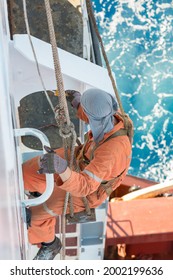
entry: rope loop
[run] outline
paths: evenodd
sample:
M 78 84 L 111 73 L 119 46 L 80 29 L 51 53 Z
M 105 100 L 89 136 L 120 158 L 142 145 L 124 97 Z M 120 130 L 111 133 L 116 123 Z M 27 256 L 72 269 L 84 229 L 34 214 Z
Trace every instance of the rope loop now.
M 71 121 L 69 126 L 67 123 L 64 123 L 59 129 L 59 133 L 62 138 L 69 138 L 75 134 L 73 132 L 75 129 L 74 125 Z
M 66 120 L 64 107 L 60 107 L 60 105 L 57 105 L 54 110 L 55 115 L 55 119 L 57 123 L 58 127 L 62 127 L 60 126 L 62 125 L 67 122 L 66 121 Z
M 70 121 L 70 124 L 67 124 L 66 119 L 64 112 L 64 108 L 61 108 L 60 105 L 57 105 L 55 108 L 55 117 L 57 124 L 59 128 L 59 132 L 60 136 L 64 139 L 70 138 L 70 137 L 74 138 L 75 132 L 75 128 L 74 124 Z M 75 146 L 75 143 L 74 144 Z

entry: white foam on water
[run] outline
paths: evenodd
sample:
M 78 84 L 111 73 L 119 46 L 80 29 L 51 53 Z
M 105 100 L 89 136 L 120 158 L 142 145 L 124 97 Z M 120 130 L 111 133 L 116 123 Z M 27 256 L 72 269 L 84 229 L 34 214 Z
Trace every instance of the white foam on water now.
M 103 8 L 101 12 L 96 13 L 96 17 L 99 22 L 102 37 L 108 57 L 110 57 L 110 65 L 115 74 L 117 82 L 121 79 L 119 94 L 123 99 L 125 107 L 128 102 L 128 112 L 134 122 L 137 141 L 133 143 L 133 159 L 137 160 L 137 164 L 130 166 L 129 173 L 138 176 L 158 181 L 162 181 L 167 178 L 171 178 L 173 167 L 173 113 L 169 104 L 171 104 L 173 95 L 173 78 L 173 46 L 172 42 L 173 32 L 173 3 L 162 3 L 151 0 L 124 0 L 114 1 L 109 0 L 100 2 Z M 141 109 L 141 105 L 146 107 L 146 111 Z M 109 11 L 109 17 L 106 15 Z M 147 104 L 150 106 L 147 110 Z M 110 13 L 115 10 L 114 14 Z M 124 84 L 121 80 L 124 79 Z

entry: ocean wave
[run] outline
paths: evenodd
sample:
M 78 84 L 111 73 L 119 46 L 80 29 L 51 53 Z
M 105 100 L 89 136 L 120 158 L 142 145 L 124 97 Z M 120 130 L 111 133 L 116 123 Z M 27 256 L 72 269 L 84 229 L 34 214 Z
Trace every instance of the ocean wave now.
M 172 178 L 173 160 L 173 103 L 172 101 L 173 93 L 173 20 L 172 16 L 173 12 L 172 1 L 159 0 L 157 1 L 149 0 L 145 1 L 141 0 L 101 1 L 93 1 L 96 18 L 100 33 L 102 37 L 112 70 L 115 74 L 118 90 L 125 110 L 130 116 L 134 122 L 135 130 L 132 161 L 130 166 L 129 173 L 133 175 L 161 182 L 164 180 Z

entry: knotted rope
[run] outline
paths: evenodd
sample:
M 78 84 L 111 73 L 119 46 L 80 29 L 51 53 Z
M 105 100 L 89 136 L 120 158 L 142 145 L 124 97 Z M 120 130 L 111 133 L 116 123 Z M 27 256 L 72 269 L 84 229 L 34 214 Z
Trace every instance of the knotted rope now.
M 49 32 L 51 47 L 52 45 L 52 52 L 55 71 L 55 73 L 57 88 L 59 95 L 59 104 L 60 105 L 55 108 L 55 118 L 57 122 L 59 125 L 60 131 L 60 135 L 63 139 L 63 144 L 65 152 L 65 157 L 66 159 L 69 163 L 69 167 L 72 169 L 74 160 L 74 154 L 76 139 L 76 135 L 75 131 L 74 126 L 70 120 L 68 108 L 66 98 L 63 81 L 60 63 L 57 47 L 54 26 L 51 11 L 49 0 L 44 0 L 47 18 Z M 69 200 L 71 205 L 72 201 L 69 191 L 68 193 L 67 191 L 64 203 L 63 213 L 62 220 L 62 234 L 63 232 L 62 243 L 63 246 L 62 251 L 62 258 L 65 259 L 65 232 L 66 218 L 65 216 L 68 203 Z M 71 152 L 70 155 L 70 162 L 69 162 L 68 157 L 68 150 L 69 148 Z M 63 114 L 64 118 L 61 118 Z M 71 210 L 72 206 L 70 206 Z

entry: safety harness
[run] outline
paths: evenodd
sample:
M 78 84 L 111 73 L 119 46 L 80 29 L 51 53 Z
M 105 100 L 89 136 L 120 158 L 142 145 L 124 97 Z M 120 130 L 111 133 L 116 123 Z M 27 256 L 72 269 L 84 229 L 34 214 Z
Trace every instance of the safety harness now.
M 91 222 L 96 220 L 95 212 L 95 208 L 91 208 L 89 213 L 87 210 L 76 213 L 73 213 L 73 216 L 69 215 L 71 214 L 66 214 L 66 218 L 69 224 L 70 223 L 82 223 Z M 78 158 L 79 163 L 81 161 L 88 165 L 90 162 L 94 157 L 94 153 L 97 148 L 111 139 L 120 136 L 128 136 L 128 131 L 125 129 L 120 129 L 111 135 L 107 138 L 101 143 L 99 143 L 94 147 L 93 148 L 90 155 L 90 159 L 87 159 L 84 154 L 84 149 L 88 140 L 86 140 L 86 142 L 83 146 L 80 154 L 80 158 Z M 116 182 L 120 180 L 122 175 L 123 175 L 126 170 L 126 167 L 120 174 L 112 179 L 107 181 L 105 180 L 102 181 L 96 192 L 97 192 L 97 197 L 106 193 L 107 196 L 111 196 L 110 195 L 113 191 L 113 186 Z M 130 144 L 132 141 L 133 140 L 129 138 Z M 86 196 L 86 200 L 88 204 L 87 198 Z

